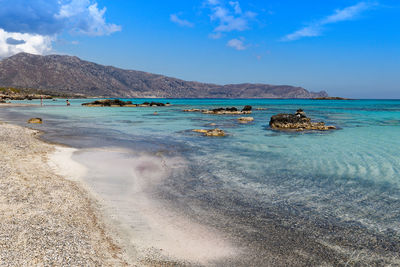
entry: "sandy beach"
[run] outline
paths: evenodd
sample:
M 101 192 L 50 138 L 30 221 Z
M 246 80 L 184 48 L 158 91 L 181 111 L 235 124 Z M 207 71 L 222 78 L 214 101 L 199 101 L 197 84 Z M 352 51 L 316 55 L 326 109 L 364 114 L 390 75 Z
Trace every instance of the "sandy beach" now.
M 55 146 L 43 142 L 36 138 L 39 132 L 22 127 L 1 123 L 0 128 L 0 148 L 1 152 L 0 163 L 0 257 L 1 265 L 10 266 L 121 266 L 134 265 L 128 261 L 126 254 L 112 235 L 100 218 L 99 209 L 96 204 L 78 184 L 55 173 L 48 163 L 49 154 L 55 151 Z
M 134 231 L 126 225 L 120 223 L 112 208 L 81 179 L 89 170 L 71 158 L 77 149 L 45 142 L 41 140 L 39 131 L 21 126 L 0 122 L 0 149 L 2 153 L 0 159 L 0 262 L 6 266 L 136 266 L 176 266 L 207 265 L 211 261 L 233 255 L 232 249 L 207 228 L 170 214 L 162 214 L 161 209 L 150 208 L 148 199 L 140 192 L 126 208 L 132 211 L 135 220 L 142 220 L 151 230 L 138 229 Z M 144 163 L 140 159 L 137 164 L 142 171 Z M 138 208 L 134 201 L 139 201 L 142 208 Z M 157 215 L 151 210 L 157 210 Z M 106 168 L 113 168 L 105 164 Z

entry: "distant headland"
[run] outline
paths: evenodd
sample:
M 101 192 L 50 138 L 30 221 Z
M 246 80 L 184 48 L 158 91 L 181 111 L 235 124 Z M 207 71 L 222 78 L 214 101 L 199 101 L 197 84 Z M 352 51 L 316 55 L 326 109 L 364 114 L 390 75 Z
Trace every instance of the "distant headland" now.
M 52 95 L 64 95 L 88 97 L 118 97 L 133 98 L 137 97 L 160 98 L 324 98 L 329 96 L 325 91 L 317 92 L 311 92 L 301 87 L 285 85 L 255 84 L 250 83 L 221 85 L 182 80 L 166 76 L 139 71 L 122 69 L 110 66 L 105 66 L 82 60 L 77 57 L 61 55 L 52 55 L 44 56 L 21 53 L 10 57 L 0 60 L 0 87 L 25 88 L 31 88 L 44 91 Z

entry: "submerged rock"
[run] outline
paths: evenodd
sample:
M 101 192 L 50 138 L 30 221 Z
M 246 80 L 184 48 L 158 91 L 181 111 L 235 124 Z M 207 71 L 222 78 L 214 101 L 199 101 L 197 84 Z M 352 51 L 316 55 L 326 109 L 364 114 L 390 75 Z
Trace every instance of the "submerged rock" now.
M 216 128 L 214 129 L 208 129 L 210 130 L 204 129 L 197 129 L 191 130 L 194 132 L 202 133 L 206 136 L 222 137 L 226 135 L 224 131 L 220 129 Z
M 182 111 L 187 112 L 203 112 L 207 110 L 195 109 L 186 109 Z
M 238 118 L 238 121 L 241 123 L 246 123 L 254 121 L 254 118 L 252 117 L 242 117 Z
M 32 118 L 28 120 L 27 123 L 38 124 L 42 124 L 42 119 L 40 118 Z
M 280 114 L 272 116 L 269 123 L 270 127 L 274 129 L 285 130 L 295 130 L 299 131 L 308 130 L 320 130 L 322 131 L 336 129 L 336 126 L 328 126 L 323 122 L 311 122 L 311 119 L 306 116 L 303 110 L 299 109 L 295 114 Z

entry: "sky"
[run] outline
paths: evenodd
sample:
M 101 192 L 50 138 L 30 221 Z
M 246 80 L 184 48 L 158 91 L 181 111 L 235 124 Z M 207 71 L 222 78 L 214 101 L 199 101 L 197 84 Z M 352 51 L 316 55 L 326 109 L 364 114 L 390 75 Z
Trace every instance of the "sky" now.
M 188 80 L 221 84 L 240 83 L 262 83 L 301 86 L 311 91 L 326 90 L 330 95 L 357 98 L 400 98 L 400 1 L 396 0 L 285 0 L 183 0 L 179 1 L 133 0 L 0 0 L 0 59 L 21 52 L 40 54 L 68 54 L 101 64 L 156 73 Z

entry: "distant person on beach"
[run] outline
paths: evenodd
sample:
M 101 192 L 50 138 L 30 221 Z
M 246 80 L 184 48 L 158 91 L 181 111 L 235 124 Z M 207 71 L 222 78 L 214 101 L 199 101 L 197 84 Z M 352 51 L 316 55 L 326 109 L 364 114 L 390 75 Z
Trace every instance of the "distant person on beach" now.
M 70 104 L 69 100 L 66 100 L 67 107 L 68 106 L 70 106 Z

